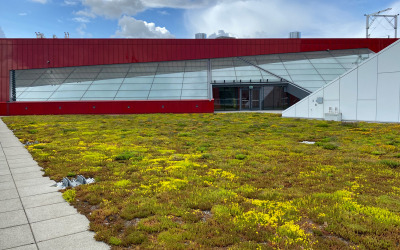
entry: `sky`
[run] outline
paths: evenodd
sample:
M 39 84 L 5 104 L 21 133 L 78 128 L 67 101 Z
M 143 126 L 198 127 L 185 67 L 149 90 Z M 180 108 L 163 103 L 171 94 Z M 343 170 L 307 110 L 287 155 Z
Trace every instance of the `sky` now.
M 15 38 L 36 38 L 35 32 L 42 32 L 48 39 L 55 35 L 60 38 L 64 38 L 64 32 L 69 32 L 71 38 L 194 38 L 195 33 L 205 33 L 212 38 L 221 35 L 232 36 L 239 38 L 287 38 L 290 31 L 300 31 L 303 38 L 361 38 L 366 36 L 365 31 L 366 22 L 364 14 L 368 14 L 390 8 L 385 14 L 400 14 L 400 0 L 246 0 L 0 0 L 0 37 Z M 385 19 L 381 18 L 375 21 L 370 29 L 370 37 L 394 37 L 394 31 Z

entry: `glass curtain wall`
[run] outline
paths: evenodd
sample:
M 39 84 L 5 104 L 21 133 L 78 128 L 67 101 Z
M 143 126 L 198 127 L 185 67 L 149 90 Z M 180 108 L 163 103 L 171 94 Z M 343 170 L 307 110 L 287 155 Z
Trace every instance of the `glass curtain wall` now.
M 153 63 L 143 63 L 112 65 L 89 66 L 45 69 L 16 70 L 16 101 L 54 101 L 77 100 L 157 100 L 168 99 L 172 100 L 195 99 L 209 99 L 208 90 L 207 70 L 208 60 L 194 60 L 192 61 L 180 61 Z
M 341 75 L 367 58 L 374 52 L 367 49 L 355 49 L 351 50 L 343 50 L 264 55 L 235 58 L 223 58 L 207 60 L 197 60 L 107 65 L 41 69 L 19 70 L 15 71 L 16 79 L 16 101 L 56 101 L 79 100 L 159 100 L 210 99 L 210 81 L 214 86 L 213 92 L 216 105 L 227 110 L 231 109 L 236 110 L 244 106 L 245 100 L 240 103 L 241 95 L 246 97 L 246 92 L 242 93 L 240 88 L 252 86 L 256 88 L 261 88 L 260 107 L 265 109 L 282 107 L 286 105 L 284 100 L 288 94 L 283 91 L 284 85 L 291 82 L 309 90 L 314 91 Z M 249 98 L 254 95 L 249 89 Z M 209 62 L 211 70 L 208 72 Z M 257 106 L 253 104 L 248 107 Z
M 265 55 L 246 57 L 242 58 L 254 62 L 257 66 L 281 77 L 313 92 L 346 72 L 368 58 L 373 52 L 368 49 L 352 49 L 350 50 L 344 50 L 324 51 L 296 53 L 269 55 Z
M 280 82 L 280 78 L 277 77 L 260 70 L 252 65 L 237 58 L 222 58 L 218 59 L 211 59 L 212 79 L 212 84 L 230 83 L 234 83 L 238 84 L 243 83 L 257 83 L 276 82 Z

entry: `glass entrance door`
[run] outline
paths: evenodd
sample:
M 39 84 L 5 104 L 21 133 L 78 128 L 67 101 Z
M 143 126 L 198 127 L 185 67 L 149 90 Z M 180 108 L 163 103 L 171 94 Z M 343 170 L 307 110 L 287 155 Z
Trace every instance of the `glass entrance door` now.
M 261 94 L 261 88 L 259 87 L 253 87 L 255 88 L 251 89 L 251 109 L 254 110 L 260 110 L 261 108 L 260 96 Z
M 240 110 L 250 110 L 250 91 L 248 87 L 244 88 L 241 88 L 240 95 Z
M 240 90 L 240 110 L 260 110 L 261 108 L 260 96 L 261 94 L 261 88 L 259 87 L 242 87 Z

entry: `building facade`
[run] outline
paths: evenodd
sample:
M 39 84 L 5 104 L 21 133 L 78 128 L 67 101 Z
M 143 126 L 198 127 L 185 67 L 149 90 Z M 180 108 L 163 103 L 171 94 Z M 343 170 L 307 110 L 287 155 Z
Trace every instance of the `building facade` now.
M 396 41 L 396 39 L 0 39 L 0 115 L 122 113 L 149 113 L 160 112 L 175 113 L 198 112 L 212 112 L 216 110 L 239 110 L 284 109 L 299 101 Z
M 378 53 L 373 55 L 348 71 L 317 90 L 283 112 L 283 117 L 289 117 L 319 119 L 332 120 L 382 122 L 400 122 L 400 62 L 398 59 L 400 56 L 400 41 L 397 41 Z

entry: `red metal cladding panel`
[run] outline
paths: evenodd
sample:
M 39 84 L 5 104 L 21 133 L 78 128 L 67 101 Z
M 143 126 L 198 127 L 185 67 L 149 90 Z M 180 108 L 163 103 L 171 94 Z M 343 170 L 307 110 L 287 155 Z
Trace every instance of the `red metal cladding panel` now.
M 45 49 L 47 52 L 47 60 L 49 61 L 48 63 L 48 67 L 52 67 L 51 68 L 55 67 L 54 52 L 54 43 L 51 43 L 49 44 L 47 50 L 45 47 Z
M 36 54 L 37 60 L 37 68 L 44 68 L 48 65 L 45 64 L 44 51 L 44 47 L 43 43 L 39 43 L 38 47 L 37 48 Z
M 78 51 L 79 51 L 78 54 L 78 60 L 75 59 L 77 58 L 74 58 L 78 66 L 80 66 L 84 65 L 84 56 L 85 58 L 84 51 L 84 46 L 83 44 L 79 44 L 78 47 L 79 48 Z
M 3 71 L 7 70 L 7 65 L 5 65 L 6 56 L 5 55 L 6 46 L 1 44 L 1 38 L 0 41 L 0 77 L 4 76 L 3 75 Z M 0 82 L 0 89 L 1 91 L 1 86 L 2 86 Z
M 27 63 L 28 59 L 28 41 L 26 40 L 24 40 L 24 42 L 22 46 L 21 45 L 22 51 L 22 56 L 23 56 L 21 60 L 21 62 L 19 62 L 21 66 L 21 69 L 28 69 Z
M 4 116 L 8 115 L 7 105 L 8 104 L 4 102 L 0 102 L 0 116 Z
M 120 63 L 119 60 L 119 45 L 115 44 L 115 41 L 114 44 L 111 45 L 111 60 L 109 60 L 113 63 L 111 64 L 116 64 Z
M 190 39 L 0 39 L 0 59 L 0 75 L 1 79 L 0 86 L 0 101 L 8 101 L 8 84 L 9 72 L 12 68 L 25 69 L 55 67 L 62 67 L 88 65 L 111 64 L 115 63 L 182 60 L 225 57 L 230 56 L 246 56 L 276 53 L 301 52 L 324 50 L 368 48 L 377 53 L 398 39 L 216 39 L 200 39 L 196 40 Z M 128 49 L 126 51 L 124 45 L 128 45 Z M 50 61 L 49 66 L 46 61 Z
M 59 44 L 55 43 L 57 44 L 54 44 L 53 57 L 54 64 L 52 65 L 55 67 L 60 67 L 61 63 L 62 53 L 63 52 L 62 48 Z
M 87 42 L 83 45 L 84 49 L 84 54 L 83 52 L 84 56 L 83 65 L 93 65 L 89 63 L 89 57 L 92 57 L 92 54 L 89 53 L 91 49 L 90 49 L 88 44 L 87 43 Z
M 104 55 L 103 60 L 103 64 L 110 64 L 109 57 L 110 59 L 110 48 L 107 42 L 106 44 L 106 41 L 104 41 L 103 46 L 103 51 Z
M 18 67 L 18 44 L 17 46 L 16 41 L 13 40 L 12 43 L 12 60 L 11 65 L 12 63 L 11 68 L 13 69 L 17 69 Z
M 159 101 L 98 101 L 76 102 L 26 102 L 4 103 L 0 103 L 0 115 L 47 115 L 70 114 L 134 114 L 157 113 L 214 113 L 214 102 L 209 100 L 161 100 Z

